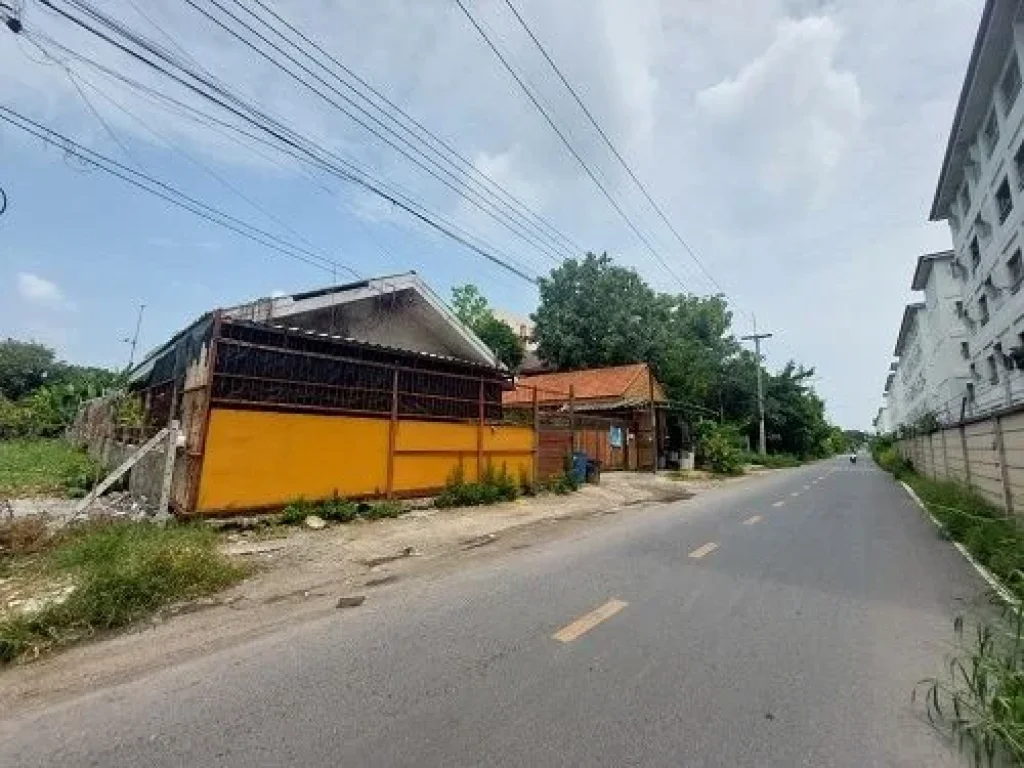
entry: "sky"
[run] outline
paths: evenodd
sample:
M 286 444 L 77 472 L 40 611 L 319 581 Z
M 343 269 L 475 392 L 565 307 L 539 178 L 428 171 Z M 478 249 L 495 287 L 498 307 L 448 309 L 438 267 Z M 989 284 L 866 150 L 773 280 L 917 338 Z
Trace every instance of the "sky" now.
M 754 314 L 759 328 L 775 334 L 763 347 L 772 368 L 794 359 L 816 369 L 815 385 L 836 424 L 867 429 L 876 411 L 916 260 L 920 254 L 951 247 L 948 227 L 926 220 L 983 0 L 558 0 L 514 0 L 515 6 L 706 270 L 710 279 L 654 213 L 501 0 L 463 0 L 593 172 L 668 266 L 667 271 L 621 218 L 452 0 L 263 0 L 556 228 L 581 250 L 605 251 L 664 292 L 727 293 L 737 333 L 749 333 Z M 475 282 L 495 307 L 523 316 L 536 308 L 537 288 L 351 183 L 310 170 L 269 148 L 251 149 L 65 54 L 58 44 L 187 103 L 212 108 L 32 0 L 25 0 L 21 36 L 0 27 L 0 104 L 255 226 L 345 266 L 327 269 L 297 261 L 178 209 L 0 121 L 0 184 L 9 202 L 0 220 L 0 336 L 44 341 L 70 362 L 122 367 L 140 304 L 145 304 L 139 347 L 151 348 L 204 311 L 257 297 L 415 268 L 442 297 L 458 284 Z M 151 0 L 92 0 L 125 25 L 189 60 L 281 122 L 402 189 L 508 256 L 530 274 L 545 274 L 553 259 L 506 229 L 188 5 Z

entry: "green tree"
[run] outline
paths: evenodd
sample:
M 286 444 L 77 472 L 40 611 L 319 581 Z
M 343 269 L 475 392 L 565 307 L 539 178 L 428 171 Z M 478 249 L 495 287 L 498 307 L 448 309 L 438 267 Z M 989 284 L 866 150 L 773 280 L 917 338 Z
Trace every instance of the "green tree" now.
M 25 342 L 9 338 L 0 342 L 0 394 L 12 401 L 22 398 L 47 382 L 48 377 L 55 372 L 55 354 L 53 350 L 41 344 L 33 342 Z
M 633 270 L 614 265 L 607 253 L 600 256 L 589 253 L 581 260 L 568 259 L 539 281 L 540 303 L 532 318 L 535 324 L 533 336 L 538 345 L 538 356 L 558 368 L 569 369 L 604 366 L 650 360 L 664 331 L 667 306 Z
M 456 316 L 476 334 L 509 369 L 516 370 L 521 365 L 524 355 L 523 344 L 514 330 L 509 326 L 495 317 L 486 299 L 475 285 L 468 284 L 452 288 L 452 306 Z

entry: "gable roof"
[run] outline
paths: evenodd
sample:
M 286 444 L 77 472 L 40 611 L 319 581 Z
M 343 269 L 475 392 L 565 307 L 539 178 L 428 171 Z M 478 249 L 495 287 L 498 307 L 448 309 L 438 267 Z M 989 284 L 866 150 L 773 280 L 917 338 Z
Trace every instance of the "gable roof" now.
M 568 401 L 570 386 L 573 391 L 574 402 L 594 401 L 625 406 L 650 402 L 649 366 L 644 362 L 620 366 L 585 369 L 518 377 L 516 381 L 517 391 L 505 393 L 504 404 L 532 402 L 532 386 L 537 388 L 539 402 L 564 402 Z M 654 402 L 665 402 L 667 398 L 661 385 L 655 379 L 654 386 Z
M 1014 43 L 1014 19 L 1022 9 L 1022 0 L 986 0 L 984 8 L 956 109 L 929 218 L 933 221 L 945 220 L 949 215 L 949 209 L 962 182 L 964 166 L 977 133 L 988 114 L 987 107 L 1006 58 Z
M 464 324 L 460 321 L 448 306 L 414 271 L 385 276 L 288 295 L 260 299 L 223 310 L 225 317 L 269 322 L 287 326 L 295 325 L 289 319 L 333 308 L 340 308 L 357 302 L 405 293 L 413 295 L 417 298 L 417 322 L 429 328 L 431 332 L 443 338 L 454 355 L 469 362 L 496 367 L 499 363 L 493 352 Z M 423 351 L 395 342 L 394 346 L 414 352 Z M 377 339 L 356 339 L 354 340 L 377 342 Z
M 933 264 L 938 261 L 947 260 L 952 260 L 954 253 L 951 249 L 946 251 L 926 254 L 919 257 L 917 263 L 911 285 L 913 290 L 922 290 L 926 287 L 931 271 Z
M 413 271 L 282 296 L 265 297 L 221 310 L 222 316 L 230 320 L 254 322 L 299 331 L 318 331 L 322 335 L 357 343 L 456 360 L 480 366 L 500 367 L 496 356 L 472 331 L 459 320 L 447 304 Z M 393 297 L 396 304 L 409 311 L 414 324 L 443 342 L 444 354 L 420 348 L 405 333 L 381 320 L 372 334 L 324 334 L 322 328 L 312 327 L 307 322 L 319 313 L 322 321 L 324 311 L 355 306 L 357 302 L 371 302 Z M 129 376 L 130 381 L 138 381 L 144 378 L 157 360 L 173 348 L 178 341 L 194 327 L 210 320 L 215 313 L 208 312 L 164 343 L 151 351 L 135 366 Z
M 894 357 L 901 357 L 906 340 L 909 333 L 914 319 L 918 312 L 922 311 L 927 306 L 923 303 L 913 303 L 906 306 L 904 312 L 894 352 Z

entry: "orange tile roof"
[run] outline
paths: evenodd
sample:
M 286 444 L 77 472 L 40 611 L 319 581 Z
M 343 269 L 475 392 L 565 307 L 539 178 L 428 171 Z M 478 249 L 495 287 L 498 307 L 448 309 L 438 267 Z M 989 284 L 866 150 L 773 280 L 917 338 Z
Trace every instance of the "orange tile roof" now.
M 516 390 L 504 393 L 503 404 L 523 404 L 532 402 L 532 387 L 538 388 L 538 402 L 560 402 L 568 400 L 570 386 L 572 386 L 575 400 L 619 399 L 626 395 L 639 377 L 643 377 L 645 395 L 648 367 L 646 362 L 605 368 L 587 369 L 517 377 Z M 655 381 L 655 401 L 663 401 L 664 397 L 661 386 Z

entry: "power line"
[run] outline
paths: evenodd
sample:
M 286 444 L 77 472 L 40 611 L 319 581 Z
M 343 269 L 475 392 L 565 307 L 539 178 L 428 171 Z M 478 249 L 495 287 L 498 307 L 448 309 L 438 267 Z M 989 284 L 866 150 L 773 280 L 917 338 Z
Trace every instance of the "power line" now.
M 682 281 L 649 240 L 629 217 L 557 125 L 549 113 L 542 105 L 469 10 L 462 0 L 455 0 L 456 3 L 496 57 L 517 83 L 554 132 L 627 225 L 651 254 L 684 290 L 687 290 Z
M 39 0 L 42 4 L 72 23 L 106 42 L 132 59 L 165 76 L 197 95 L 256 128 L 287 147 L 279 150 L 363 188 L 504 269 L 531 283 L 537 281 L 509 259 L 495 256 L 495 248 L 475 242 L 478 238 L 385 183 L 374 178 L 351 162 L 303 137 L 234 94 L 185 66 L 166 51 L 129 30 L 115 20 L 79 0 L 72 0 L 73 4 L 100 24 L 120 34 L 147 54 L 156 57 L 156 61 L 112 37 L 86 20 L 57 6 L 50 0 Z M 234 124 L 221 121 L 225 127 L 247 133 Z M 185 74 L 177 74 L 168 67 L 178 70 Z
M 511 0 L 504 0 L 507 6 L 564 85 L 620 164 L 626 171 L 653 209 L 708 279 L 721 293 L 725 292 L 687 242 L 678 231 L 635 173 L 574 89 L 517 9 Z
M 11 125 L 88 163 L 90 167 L 99 169 L 174 205 L 263 245 L 288 257 L 328 271 L 335 267 L 340 267 L 358 277 L 357 273 L 349 267 L 294 245 L 244 221 L 206 204 L 147 174 L 130 168 L 86 147 L 59 133 L 7 107 L 0 105 L 0 118 Z
M 423 136 L 428 137 L 434 144 L 442 149 L 457 163 L 494 189 L 504 199 L 540 224 L 553 235 L 577 252 L 583 252 L 582 247 L 567 236 L 546 219 L 512 194 L 501 185 L 482 172 L 470 161 L 453 148 L 450 144 L 429 129 L 337 58 L 261 0 L 254 0 L 255 4 L 303 41 L 325 57 L 374 96 L 407 121 Z M 370 99 L 346 83 L 346 86 L 380 111 L 385 112 Z M 242 7 L 251 15 L 256 16 L 238 0 L 234 0 L 236 4 Z
M 552 246 L 541 242 L 538 237 L 491 200 L 483 197 L 474 188 L 474 194 L 463 184 L 461 188 L 452 171 L 428 157 L 421 149 L 397 134 L 376 117 L 357 105 L 334 86 L 278 45 L 215 0 L 207 0 L 218 10 L 329 90 L 337 99 L 321 90 L 241 33 L 233 26 L 202 8 L 193 0 L 185 0 L 191 7 L 331 105 L 372 135 L 389 146 L 412 163 L 501 225 L 520 237 L 556 263 L 559 261 L 560 245 Z M 347 104 L 357 111 L 359 116 L 341 103 Z

